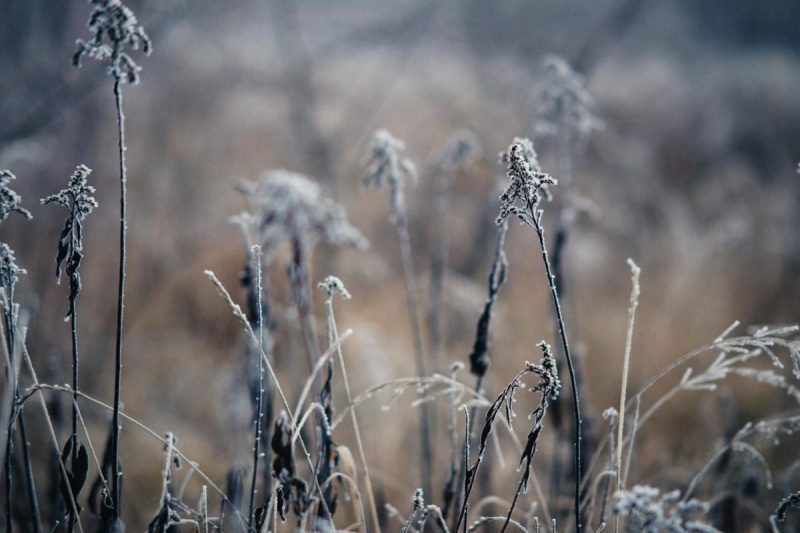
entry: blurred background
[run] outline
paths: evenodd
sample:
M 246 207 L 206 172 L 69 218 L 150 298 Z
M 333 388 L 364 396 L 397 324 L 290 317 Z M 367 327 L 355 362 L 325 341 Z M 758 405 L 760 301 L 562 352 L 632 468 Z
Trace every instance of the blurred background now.
M 153 40 L 153 56 L 141 59 L 141 84 L 125 88 L 129 181 L 129 259 L 123 399 L 125 411 L 160 433 L 175 432 L 179 446 L 222 486 L 231 465 L 248 463 L 250 406 L 241 330 L 202 272 L 212 268 L 236 297 L 246 251 L 229 217 L 246 206 L 235 184 L 280 167 L 314 177 L 372 243 L 367 251 L 317 247 L 312 282 L 332 273 L 341 277 L 354 299 L 336 305 L 339 328 L 355 330 L 344 346 L 354 392 L 414 372 L 401 264 L 386 191 L 363 190 L 361 163 L 373 131 L 384 126 L 404 141 L 421 178 L 406 191 L 420 302 L 426 307 L 436 230 L 446 224 L 448 255 L 443 297 L 444 353 L 435 370 L 447 372 L 452 362 L 466 360 L 483 303 L 494 246 L 498 188 L 504 172 L 496 157 L 517 135 L 533 138 L 543 169 L 559 178 L 558 141 L 537 129 L 547 80 L 546 55 L 561 55 L 584 79 L 598 127 L 569 153 L 569 190 L 576 209 L 563 255 L 563 279 L 570 334 L 584 366 L 586 405 L 597 415 L 618 400 L 630 286 L 629 256 L 642 267 L 642 299 L 635 331 L 630 391 L 677 356 L 712 340 L 730 324 L 783 324 L 800 320 L 800 53 L 800 3 L 753 0 L 569 0 L 436 0 L 370 1 L 272 0 L 130 0 L 130 4 Z M 83 388 L 108 402 L 112 394 L 117 244 L 117 141 L 111 78 L 92 60 L 79 71 L 69 65 L 76 38 L 85 38 L 89 5 L 82 1 L 0 0 L 0 166 L 17 174 L 15 185 L 35 221 L 7 220 L 0 235 L 28 271 L 17 293 L 31 317 L 28 344 L 43 382 L 68 383 L 70 361 L 66 287 L 55 285 L 54 260 L 63 211 L 38 205 L 38 199 L 62 189 L 77 163 L 91 166 L 100 206 L 84 225 L 87 241 L 79 306 Z M 500 295 L 492 331 L 492 367 L 483 386 L 493 398 L 527 360 L 539 360 L 535 342 L 554 339 L 548 295 L 534 233 L 513 223 L 508 235 L 509 282 Z M 418 483 L 415 454 L 418 408 L 411 406 L 413 392 L 398 400 L 387 415 L 379 398 L 359 410 L 378 498 L 405 510 Z M 690 472 L 710 456 L 709 435 L 720 425 L 717 396 L 696 393 L 664 410 L 643 439 L 633 481 L 646 481 L 668 464 L 681 464 Z M 123 430 L 126 517 L 132 529 L 142 529 L 158 506 L 162 446 L 128 423 Z M 471 130 L 483 148 L 479 160 L 456 173 L 448 211 L 436 213 L 436 158 L 455 129 Z M 287 388 L 298 390 L 305 378 L 290 359 L 293 331 L 287 320 L 286 261 L 277 261 L 269 273 L 276 312 L 276 364 Z M 742 394 L 733 381 L 739 421 L 792 406 L 789 399 L 767 387 L 751 386 Z M 87 406 L 96 447 L 104 442 L 109 413 Z M 437 486 L 446 477 L 447 434 L 437 432 Z M 551 229 L 564 202 L 558 186 L 545 224 Z M 43 435 L 33 446 L 38 458 L 48 453 Z M 499 476 L 516 477 L 513 459 Z M 517 408 L 522 414 L 533 405 L 527 396 Z M 321 326 L 322 294 L 314 301 Z M 350 443 L 349 427 L 336 438 Z M 446 402 L 435 404 L 444 418 Z

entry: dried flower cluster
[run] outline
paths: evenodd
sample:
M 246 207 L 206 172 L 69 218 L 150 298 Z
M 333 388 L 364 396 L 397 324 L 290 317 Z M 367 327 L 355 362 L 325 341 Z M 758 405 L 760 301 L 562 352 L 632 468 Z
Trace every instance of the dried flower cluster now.
M 78 165 L 72 175 L 66 188 L 41 200 L 42 205 L 54 203 L 65 207 L 69 212 L 59 239 L 56 274 L 59 282 L 63 263 L 66 258 L 67 263 L 66 270 L 72 281 L 80 285 L 78 270 L 82 259 L 83 242 L 82 221 L 99 205 L 94 197 L 95 188 L 87 183 L 87 179 L 92 170 L 84 165 Z
M 247 224 L 254 223 L 258 241 L 268 259 L 276 248 L 286 242 L 302 245 L 306 250 L 319 242 L 331 244 L 345 244 L 361 248 L 367 247 L 367 240 L 348 221 L 344 209 L 337 203 L 323 195 L 319 185 L 302 175 L 282 170 L 266 172 L 257 182 L 243 182 L 239 188 L 248 198 L 254 218 L 237 217 L 237 222 Z
M 392 189 L 402 188 L 405 182 L 415 183 L 417 179 L 416 167 L 410 159 L 401 156 L 400 153 L 405 150 L 405 143 L 394 136 L 386 129 L 380 129 L 375 132 L 372 139 L 363 166 L 368 170 L 363 182 L 366 187 L 373 186 L 377 189 L 381 189 L 384 183 L 388 183 Z
M 534 131 L 537 135 L 546 136 L 558 135 L 561 128 L 565 128 L 565 132 L 571 141 L 579 143 L 585 142 L 593 131 L 602 127 L 602 122 L 597 119 L 593 113 L 593 101 L 585 86 L 585 81 L 563 58 L 556 56 L 548 56 L 545 60 L 545 67 L 547 71 L 547 79 L 536 103 L 536 120 L 534 124 Z
M 628 518 L 628 523 L 626 531 L 646 533 L 659 533 L 663 531 L 668 531 L 678 533 L 719 533 L 716 529 L 709 525 L 691 518 L 693 516 L 706 513 L 709 509 L 707 504 L 694 499 L 687 501 L 681 500 L 679 491 L 673 491 L 662 495 L 657 488 L 642 485 L 638 485 L 629 490 L 619 491 L 615 494 L 614 513 Z
M 459 168 L 467 167 L 472 164 L 480 157 L 482 152 L 480 143 L 477 138 L 471 131 L 465 130 L 456 130 L 449 136 L 440 152 L 435 159 L 434 164 L 437 169 L 446 173 L 451 173 Z
M 13 294 L 14 288 L 19 279 L 19 275 L 27 273 L 26 271 L 17 265 L 14 251 L 6 244 L 0 242 L 0 288 L 6 290 L 6 295 L 4 300 L 8 306 L 9 300 L 9 294 Z
M 351 295 L 347 290 L 343 283 L 338 277 L 329 274 L 323 281 L 318 283 L 318 287 L 326 291 L 328 299 L 332 299 L 334 295 L 338 295 L 343 299 L 347 300 L 351 299 Z
M 541 392 L 543 397 L 552 402 L 557 399 L 561 390 L 561 384 L 557 368 L 556 362 L 549 344 L 544 341 L 540 341 L 537 345 L 542 351 L 543 356 L 540 365 L 532 365 L 531 371 L 539 377 L 540 381 L 534 386 L 533 391 Z
M 138 21 L 133 11 L 119 0 L 89 0 L 94 7 L 88 22 L 88 27 L 93 36 L 89 41 L 77 40 L 77 46 L 72 58 L 73 66 L 81 67 L 83 58 L 87 56 L 100 61 L 111 60 L 107 72 L 118 81 L 133 84 L 138 83 L 140 67 L 125 51 L 126 45 L 135 50 L 142 50 L 145 55 L 149 55 L 152 47 L 150 39 Z
M 552 177 L 541 170 L 537 157 L 530 140 L 517 138 L 510 146 L 508 152 L 501 154 L 501 162 L 508 164 L 507 177 L 510 182 L 500 197 L 501 205 L 500 212 L 496 221 L 499 226 L 510 216 L 516 216 L 526 223 L 532 223 L 535 207 L 539 203 L 543 189 L 548 185 L 554 185 L 558 182 Z
M 20 205 L 21 201 L 21 196 L 9 187 L 10 182 L 16 179 L 16 176 L 8 170 L 0 170 L 0 222 L 4 221 L 11 213 L 17 213 L 28 219 L 32 218 L 31 213 Z

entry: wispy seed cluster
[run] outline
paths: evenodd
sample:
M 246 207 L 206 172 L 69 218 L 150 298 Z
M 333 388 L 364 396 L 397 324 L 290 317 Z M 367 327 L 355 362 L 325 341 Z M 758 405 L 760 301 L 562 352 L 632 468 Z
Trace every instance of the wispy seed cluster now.
M 0 222 L 4 221 L 11 213 L 17 213 L 28 219 L 32 218 L 31 213 L 20 205 L 21 201 L 21 196 L 9 187 L 10 182 L 16 179 L 16 176 L 8 170 L 0 170 Z
M 408 158 L 401 156 L 401 152 L 405 150 L 405 143 L 394 136 L 386 129 L 380 129 L 375 132 L 368 149 L 363 165 L 367 171 L 363 184 L 368 187 L 373 186 L 378 190 L 387 182 L 392 189 L 402 188 L 406 182 L 417 182 L 417 172 L 414 163 Z
M 94 7 L 88 22 L 88 27 L 93 36 L 89 41 L 78 40 L 72 61 L 74 66 L 80 67 L 85 56 L 100 61 L 109 60 L 108 73 L 119 81 L 133 84 L 138 83 L 140 67 L 125 50 L 126 46 L 134 50 L 141 49 L 145 55 L 149 55 L 152 47 L 151 42 L 143 27 L 139 24 L 133 11 L 119 0 L 89 0 Z
M 543 189 L 547 186 L 558 184 L 555 179 L 541 170 L 531 142 L 527 139 L 515 139 L 507 151 L 501 155 L 500 161 L 508 165 L 506 176 L 509 180 L 509 184 L 500 197 L 501 205 L 500 212 L 496 220 L 498 225 L 502 224 L 509 216 L 517 216 L 524 221 L 533 214 L 534 207 L 539 203 Z
M 362 248 L 366 247 L 367 242 L 360 232 L 350 224 L 343 208 L 337 203 L 323 195 L 319 185 L 305 176 L 284 170 L 266 172 L 257 182 L 243 182 L 240 187 L 250 203 L 256 237 L 268 259 L 279 245 L 288 242 L 310 247 L 319 242 L 331 244 L 344 244 Z

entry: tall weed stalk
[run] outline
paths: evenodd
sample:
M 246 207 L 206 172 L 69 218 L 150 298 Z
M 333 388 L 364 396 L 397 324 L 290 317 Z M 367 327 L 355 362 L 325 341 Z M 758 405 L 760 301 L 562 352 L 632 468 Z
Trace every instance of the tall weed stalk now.
M 113 458 L 110 495 L 114 510 L 105 518 L 112 518 L 118 523 L 121 511 L 121 475 L 119 452 L 121 427 L 120 410 L 122 369 L 123 327 L 126 273 L 127 197 L 127 179 L 125 131 L 122 84 L 138 84 L 140 68 L 126 51 L 127 46 L 136 51 L 140 49 L 147 56 L 151 51 L 151 42 L 143 27 L 139 25 L 135 15 L 121 0 L 89 0 L 93 7 L 88 24 L 92 37 L 89 41 L 78 40 L 76 50 L 73 56 L 73 65 L 79 67 L 86 56 L 108 63 L 107 73 L 112 76 L 117 122 L 120 196 L 119 255 L 116 331 L 114 391 L 111 446 Z

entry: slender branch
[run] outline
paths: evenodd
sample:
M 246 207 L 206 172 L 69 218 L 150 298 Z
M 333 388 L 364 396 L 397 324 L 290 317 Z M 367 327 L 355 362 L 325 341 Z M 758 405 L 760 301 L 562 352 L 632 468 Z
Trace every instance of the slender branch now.
M 536 231 L 540 246 L 542 259 L 546 273 L 558 324 L 559 333 L 567 364 L 571 385 L 573 400 L 573 411 L 575 420 L 573 445 L 574 451 L 575 486 L 574 491 L 574 511 L 576 523 L 576 531 L 580 533 L 583 529 L 582 511 L 580 505 L 582 461 L 581 454 L 582 425 L 578 387 L 573 359 L 570 351 L 565 324 L 563 318 L 558 294 L 548 255 L 543 228 L 541 224 L 541 211 L 536 211 L 534 206 L 529 206 L 532 216 L 525 222 Z
M 370 514 L 374 529 L 377 533 L 381 532 L 380 524 L 371 481 L 368 464 L 355 409 L 351 407 L 349 414 L 355 437 L 357 451 L 364 470 L 363 476 Z M 329 344 L 336 346 L 336 353 L 341 372 L 348 405 L 353 405 L 353 399 L 347 372 L 344 360 L 337 326 L 333 309 L 332 298 L 328 298 L 325 305 L 327 309 L 329 318 L 328 322 L 330 334 Z
M 126 234 L 127 230 L 126 209 L 127 205 L 126 190 L 127 174 L 125 158 L 124 116 L 120 76 L 115 76 L 114 91 L 117 117 L 119 158 L 120 188 L 119 262 L 115 355 L 115 370 L 111 444 L 113 457 L 112 468 L 112 491 L 111 496 L 114 507 L 114 517 L 119 519 L 121 511 L 121 479 L 119 447 L 120 434 L 121 430 L 120 406 L 124 305 L 126 270 Z
M 255 438 L 253 450 L 253 468 L 250 492 L 250 499 L 248 515 L 248 527 L 252 530 L 254 517 L 254 505 L 256 494 L 256 487 L 258 475 L 258 469 L 262 428 L 264 381 L 264 366 L 262 358 L 259 355 L 258 374 L 258 387 L 256 400 L 257 408 L 255 424 Z M 260 247 L 256 245 L 253 248 L 252 256 L 255 262 L 257 301 L 258 333 L 258 344 L 259 354 L 265 350 L 264 349 L 263 314 L 262 297 L 262 268 Z

